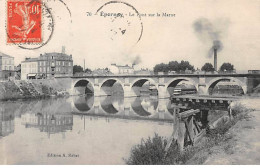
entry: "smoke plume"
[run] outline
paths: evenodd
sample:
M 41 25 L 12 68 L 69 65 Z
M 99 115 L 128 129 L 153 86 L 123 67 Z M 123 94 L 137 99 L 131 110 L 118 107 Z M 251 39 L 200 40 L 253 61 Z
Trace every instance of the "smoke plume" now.
M 226 29 L 228 25 L 229 21 L 226 20 L 218 21 L 217 25 L 213 25 L 208 19 L 204 18 L 199 18 L 201 19 L 196 20 L 193 25 L 195 33 L 202 42 L 207 43 L 209 42 L 212 43 L 212 46 L 208 53 L 208 55 L 210 58 L 213 54 L 214 49 L 217 49 L 219 53 L 223 48 L 223 45 L 221 39 L 221 37 L 223 33 Z M 221 27 L 222 25 L 222 29 Z
M 142 62 L 140 56 L 136 56 L 136 58 L 135 56 L 132 62 L 132 64 L 137 65 L 141 63 Z

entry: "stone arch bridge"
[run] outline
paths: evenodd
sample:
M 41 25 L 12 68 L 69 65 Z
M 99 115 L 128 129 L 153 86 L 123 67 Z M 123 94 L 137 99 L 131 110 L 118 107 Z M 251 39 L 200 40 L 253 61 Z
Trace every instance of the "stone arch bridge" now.
M 111 89 L 115 83 L 120 84 L 122 88 L 124 93 L 124 97 L 128 97 L 139 96 L 140 92 L 140 88 L 148 81 L 151 85 L 158 90 L 158 98 L 166 98 L 170 96 L 170 89 L 178 85 L 182 81 L 187 81 L 196 87 L 198 95 L 210 95 L 210 90 L 214 88 L 219 82 L 224 81 L 232 81 L 239 85 L 243 89 L 244 94 L 248 94 L 253 92 L 254 88 L 260 84 L 260 74 L 176 74 L 174 75 L 121 75 L 99 76 L 92 76 L 70 77 L 66 79 L 67 86 L 66 90 L 70 90 L 69 91 L 71 95 L 79 95 L 87 93 L 87 91 L 92 91 L 95 96 L 101 96 L 110 95 L 112 91 Z M 64 78 L 60 77 L 55 80 L 63 80 Z

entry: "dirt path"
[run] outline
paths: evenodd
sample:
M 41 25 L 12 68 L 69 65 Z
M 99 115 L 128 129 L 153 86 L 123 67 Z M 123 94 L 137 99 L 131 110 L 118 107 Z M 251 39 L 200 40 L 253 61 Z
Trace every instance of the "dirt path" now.
M 256 99 L 245 99 L 240 101 L 245 107 L 256 109 L 255 111 L 249 113 L 249 118 L 244 119 L 240 121 L 233 127 L 229 130 L 227 134 L 229 134 L 232 138 L 223 143 L 228 143 L 228 149 L 220 150 L 216 148 L 210 157 L 206 160 L 204 164 L 236 164 L 234 165 L 241 164 L 260 164 L 260 98 Z

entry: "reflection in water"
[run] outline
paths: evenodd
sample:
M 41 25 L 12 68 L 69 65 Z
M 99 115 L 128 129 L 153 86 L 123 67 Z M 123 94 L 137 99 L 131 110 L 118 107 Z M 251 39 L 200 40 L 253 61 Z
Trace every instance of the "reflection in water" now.
M 120 95 L 116 96 L 112 96 L 102 97 L 100 98 L 101 108 L 107 113 L 111 114 L 115 114 L 119 112 L 119 111 L 123 109 L 121 108 L 124 103 L 123 95 Z
M 92 94 L 88 94 L 85 96 L 75 96 L 74 99 L 74 104 L 76 108 L 80 111 L 85 112 L 89 111 L 92 107 L 94 103 L 94 96 Z
M 22 123 L 20 124 L 25 125 L 26 128 L 37 128 L 42 132 L 46 132 L 48 133 L 48 137 L 50 137 L 50 134 L 65 132 L 68 130 L 72 130 L 73 122 L 73 116 L 70 114 L 46 114 L 48 113 L 41 114 L 43 113 L 32 114 L 26 113 L 28 114 L 23 114 L 21 117 Z M 65 134 L 62 135 L 65 136 Z
M 145 139 L 157 133 L 162 136 L 170 136 L 172 132 L 172 116 L 166 107 L 169 102 L 167 99 L 161 100 L 145 97 L 122 98 L 122 96 L 94 97 L 89 95 L 86 97 L 74 97 L 43 100 L 31 100 L 11 102 L 4 102 L 0 103 L 0 146 L 5 146 L 5 148 L 0 148 L 0 164 L 97 164 L 124 164 L 122 157 L 127 158 L 133 145 L 140 143 L 141 139 Z M 48 158 L 47 153 L 60 154 L 76 154 L 80 156 L 79 158 Z M 153 122 L 147 121 L 145 120 L 153 120 Z
M 159 99 L 156 97 L 151 97 L 147 96 L 137 97 L 125 98 L 122 96 L 115 96 L 111 95 L 113 96 L 99 97 L 90 96 L 88 97 L 76 97 L 73 99 L 74 103 L 73 113 L 77 114 L 83 114 L 97 116 L 111 116 L 120 118 L 131 119 L 146 119 L 157 120 L 172 121 L 173 117 L 172 115 L 174 111 L 170 104 L 170 99 Z
M 158 105 L 158 99 L 150 99 L 150 97 L 139 97 L 135 98 L 133 102 L 131 103 L 132 105 L 132 109 L 133 107 L 134 112 L 140 116 L 149 116 L 153 113 L 155 113 Z
M 7 111 L 6 107 L 5 106 L 1 104 L 0 111 L 0 136 L 7 136 L 12 133 L 14 132 L 14 112 L 12 111 Z

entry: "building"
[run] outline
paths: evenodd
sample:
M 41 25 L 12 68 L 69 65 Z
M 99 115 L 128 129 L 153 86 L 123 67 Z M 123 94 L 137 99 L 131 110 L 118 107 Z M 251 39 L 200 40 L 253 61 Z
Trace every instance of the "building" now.
M 35 79 L 50 78 L 54 77 L 71 76 L 73 75 L 73 64 L 72 55 L 66 55 L 64 49 L 62 53 L 55 53 L 57 52 L 41 54 L 38 58 L 26 58 L 21 64 L 21 78 L 22 80 L 29 79 Z
M 136 70 L 134 73 L 138 75 L 152 75 L 153 73 L 154 72 L 150 70 L 146 68 L 146 69 L 141 68 L 140 70 Z
M 127 65 L 123 66 L 121 65 L 111 64 L 110 68 L 109 66 L 110 72 L 112 72 L 114 74 L 134 74 L 134 67 L 132 66 Z
M 0 80 L 5 80 L 12 76 L 14 76 L 15 72 L 14 71 L 14 57 L 10 56 L 0 52 Z
M 251 74 L 260 74 L 260 70 L 248 70 L 248 73 Z

